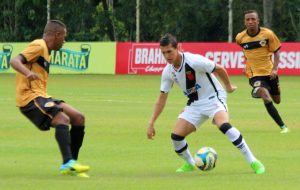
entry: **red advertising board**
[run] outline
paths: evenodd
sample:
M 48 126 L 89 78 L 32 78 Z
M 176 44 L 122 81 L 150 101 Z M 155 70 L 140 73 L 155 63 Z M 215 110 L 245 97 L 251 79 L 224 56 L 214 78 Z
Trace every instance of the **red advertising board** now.
M 116 64 L 116 74 L 160 74 L 167 63 L 164 59 L 159 48 L 159 43 L 121 43 L 117 43 Z M 180 50 L 184 52 L 190 52 L 200 54 L 225 67 L 230 75 L 242 75 L 242 72 L 245 66 L 245 58 L 240 47 L 234 43 L 180 43 L 179 46 Z M 283 43 L 280 53 L 279 74 L 284 75 L 300 75 L 300 43 Z

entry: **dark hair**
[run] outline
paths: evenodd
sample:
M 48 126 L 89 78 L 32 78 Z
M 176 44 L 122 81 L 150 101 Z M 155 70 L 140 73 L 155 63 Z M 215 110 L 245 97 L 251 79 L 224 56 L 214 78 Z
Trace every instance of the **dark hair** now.
M 62 21 L 58 20 L 49 20 L 46 25 L 44 29 L 44 33 L 52 33 L 57 31 L 62 28 L 66 28 L 66 26 Z
M 168 46 L 170 44 L 173 46 L 171 47 L 177 48 L 178 43 L 176 37 L 169 33 L 165 34 L 162 38 L 161 36 L 160 42 L 160 46 Z
M 245 11 L 244 12 L 244 16 L 247 14 L 252 13 L 256 13 L 257 17 L 259 17 L 258 14 L 259 13 L 255 10 L 247 10 Z

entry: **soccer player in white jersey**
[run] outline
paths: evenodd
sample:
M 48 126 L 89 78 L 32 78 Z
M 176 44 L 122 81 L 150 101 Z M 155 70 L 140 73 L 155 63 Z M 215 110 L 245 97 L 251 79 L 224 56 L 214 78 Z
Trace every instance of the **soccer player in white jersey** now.
M 149 121 L 147 132 L 148 139 L 153 139 L 156 133 L 154 126 L 155 122 L 164 109 L 167 100 L 168 94 L 175 82 L 182 89 L 184 94 L 188 99 L 187 105 L 179 116 L 172 132 L 171 137 L 175 151 L 185 162 L 176 172 L 186 172 L 195 170 L 194 161 L 187 144 L 185 137 L 201 126 L 207 119 L 211 119 L 221 132 L 226 135 L 229 139 L 243 154 L 256 174 L 264 173 L 265 169 L 264 165 L 258 160 L 254 156 L 243 137 L 238 129 L 232 126 L 229 122 L 229 116 L 227 110 L 226 97 L 227 99 L 226 91 L 230 93 L 236 90 L 236 86 L 232 85 L 226 71 L 223 67 L 200 55 L 186 52 L 179 52 L 176 38 L 170 34 L 165 34 L 160 40 L 160 48 L 163 55 L 168 63 L 163 71 L 161 81 L 160 93 L 154 107 L 153 113 Z M 213 72 L 217 74 L 224 84 L 225 90 L 214 75 Z

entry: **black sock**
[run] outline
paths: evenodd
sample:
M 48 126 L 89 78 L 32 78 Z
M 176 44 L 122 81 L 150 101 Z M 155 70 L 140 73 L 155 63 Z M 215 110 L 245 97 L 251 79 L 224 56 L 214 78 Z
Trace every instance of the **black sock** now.
M 55 127 L 56 131 L 55 132 L 55 137 L 58 143 L 63 159 L 63 163 L 65 163 L 69 161 L 72 157 L 70 145 L 70 135 L 69 130 L 67 125 L 60 124 Z
M 71 143 L 71 149 L 73 157 L 76 161 L 78 158 L 78 156 L 80 148 L 82 145 L 83 140 L 85 132 L 84 129 L 86 128 L 83 126 L 72 126 L 71 131 L 70 129 Z
M 277 110 L 274 106 L 272 102 L 268 102 L 270 103 L 265 103 L 265 106 L 269 114 L 273 119 L 280 127 L 284 126 L 284 124 Z

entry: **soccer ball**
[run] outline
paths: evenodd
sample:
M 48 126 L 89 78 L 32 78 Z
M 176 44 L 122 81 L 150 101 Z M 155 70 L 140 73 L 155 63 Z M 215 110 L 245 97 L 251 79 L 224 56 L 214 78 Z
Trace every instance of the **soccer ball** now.
M 209 147 L 202 147 L 202 148 L 198 150 L 194 157 L 195 163 L 195 164 L 199 169 L 203 171 L 207 171 L 212 170 L 215 166 L 217 159 L 217 154 L 215 150 L 213 148 Z

